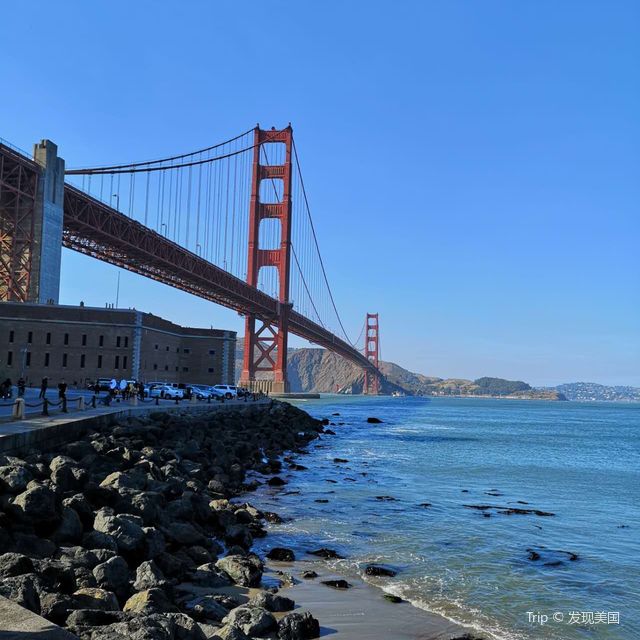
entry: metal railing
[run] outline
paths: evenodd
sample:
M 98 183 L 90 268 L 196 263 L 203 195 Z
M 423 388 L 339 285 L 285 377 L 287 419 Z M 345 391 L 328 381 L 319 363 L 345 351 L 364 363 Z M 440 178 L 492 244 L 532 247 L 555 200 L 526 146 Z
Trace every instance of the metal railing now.
M 152 403 L 160 407 L 160 400 L 170 401 L 174 400 L 176 406 L 182 403 L 196 404 L 200 403 L 209 404 L 224 403 L 229 400 L 224 397 L 210 397 L 200 399 L 194 396 L 190 398 L 162 398 L 158 396 L 142 398 L 136 394 L 128 398 L 115 397 L 110 394 L 103 396 L 94 393 L 88 401 L 83 395 L 72 397 L 62 396 L 56 401 L 46 397 L 40 399 L 36 402 L 27 402 L 25 398 L 21 396 L 10 402 L 0 402 L 0 407 L 12 407 L 11 420 L 24 420 L 29 416 L 50 416 L 52 410 L 64 414 L 69 413 L 69 406 L 75 403 L 77 412 L 106 407 L 110 407 L 115 403 L 125 402 L 131 406 L 135 406 L 139 403 L 148 404 Z M 237 399 L 245 403 L 258 401 L 267 396 L 261 393 L 246 394 L 242 399 Z M 41 408 L 41 412 L 27 412 L 26 409 L 37 409 Z

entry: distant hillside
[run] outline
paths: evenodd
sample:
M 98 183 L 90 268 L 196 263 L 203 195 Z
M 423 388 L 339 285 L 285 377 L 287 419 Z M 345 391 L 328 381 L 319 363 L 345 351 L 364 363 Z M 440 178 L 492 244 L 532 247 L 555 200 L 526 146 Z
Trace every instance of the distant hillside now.
M 552 388 L 566 396 L 568 400 L 577 401 L 617 401 L 640 402 L 640 388 L 627 386 L 607 386 L 595 383 L 580 382 L 559 385 Z
M 381 391 L 387 395 L 397 390 L 410 395 L 443 396 L 484 396 L 514 398 L 564 400 L 564 396 L 556 390 L 547 390 L 533 389 L 525 382 L 485 377 L 474 381 L 463 379 L 445 379 L 427 376 L 409 371 L 392 362 L 381 362 L 380 368 L 385 377 Z M 288 356 L 288 372 L 291 392 L 312 392 L 325 393 L 338 392 L 352 394 L 358 394 L 362 392 L 364 376 L 360 368 L 333 353 L 321 348 L 290 349 Z M 236 379 L 239 380 L 242 367 L 243 341 L 238 339 L 236 357 Z

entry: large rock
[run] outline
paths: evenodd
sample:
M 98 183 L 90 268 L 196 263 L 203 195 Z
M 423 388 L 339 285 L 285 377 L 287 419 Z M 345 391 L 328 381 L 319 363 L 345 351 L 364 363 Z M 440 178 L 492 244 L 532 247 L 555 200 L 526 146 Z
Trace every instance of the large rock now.
M 249 601 L 249 604 L 255 606 L 266 609 L 271 612 L 283 612 L 293 610 L 295 606 L 295 602 L 289 598 L 268 592 L 260 592 Z
M 81 588 L 74 592 L 74 596 L 79 606 L 76 608 L 99 609 L 106 611 L 118 611 L 119 607 L 118 600 L 113 592 L 99 588 Z
M 263 565 L 260 559 L 252 553 L 245 556 L 239 555 L 229 555 L 217 561 L 216 566 L 226 572 L 236 584 L 248 587 L 254 587 L 260 584 L 263 571 Z
M 176 640 L 176 624 L 170 617 L 152 614 L 154 615 L 137 616 L 92 630 L 87 632 L 83 629 L 82 640 Z M 201 640 L 202 636 L 193 635 L 194 640 Z M 178 640 L 188 640 L 184 636 Z
M 29 482 L 33 479 L 33 475 L 25 466 L 19 465 L 8 465 L 6 466 L 0 466 L 0 488 L 9 493 L 18 493 L 25 490 Z
M 126 594 L 129 584 L 129 568 L 125 560 L 120 556 L 115 556 L 100 564 L 94 567 L 93 574 L 98 585 L 105 589 L 111 590 L 120 595 Z
M 146 479 L 143 474 L 132 472 L 122 472 L 118 471 L 108 475 L 100 484 L 99 486 L 105 488 L 113 488 L 119 490 L 123 488 L 126 488 L 138 490 L 143 490 L 146 485 Z
M 154 613 L 167 613 L 178 612 L 177 607 L 171 603 L 162 589 L 157 588 L 153 588 L 136 593 L 128 599 L 123 608 L 123 611 L 135 614 L 147 615 Z
M 253 538 L 249 529 L 244 524 L 233 524 L 226 528 L 225 537 L 227 544 L 232 545 L 237 545 L 245 549 L 249 549 L 253 542 Z
M 217 600 L 213 595 L 203 595 L 187 601 L 184 605 L 185 610 L 198 620 L 207 620 L 220 621 L 228 614 L 228 610 L 221 604 Z
M 143 549 L 145 558 L 150 559 L 158 558 L 165 550 L 166 546 L 164 535 L 157 529 L 153 527 L 143 527 L 143 531 L 145 536 Z
M 31 482 L 25 491 L 17 495 L 13 503 L 22 517 L 36 525 L 41 524 L 51 524 L 59 518 L 56 509 L 55 494 L 46 486 Z
M 34 571 L 33 563 L 30 558 L 22 554 L 14 553 L 6 553 L 0 556 L 0 578 L 5 578 L 30 573 Z
M 109 550 L 114 552 L 118 552 L 118 546 L 116 540 L 110 535 L 95 530 L 85 534 L 82 539 L 82 543 L 85 548 L 94 550 L 97 549 Z
M 207 542 L 204 535 L 190 523 L 186 522 L 173 522 L 162 530 L 167 539 L 176 544 L 183 545 L 201 545 Z
M 145 525 L 149 526 L 154 525 L 160 521 L 163 515 L 164 497 L 158 492 L 147 491 L 143 492 L 136 492 L 130 497 L 131 509 L 134 513 L 142 518 Z
M 73 631 L 84 631 L 87 626 L 93 627 L 95 626 L 100 627 L 122 621 L 126 618 L 126 614 L 120 611 L 107 611 L 100 609 L 78 609 L 70 612 L 66 619 L 66 626 Z
M 191 575 L 191 580 L 198 585 L 204 587 L 217 588 L 230 585 L 231 581 L 230 576 L 216 564 L 212 563 L 206 563 L 199 566 Z
M 251 640 L 239 627 L 229 624 L 218 629 L 213 637 L 213 638 L 223 640 Z
M 35 574 L 27 574 L 6 578 L 0 581 L 0 595 L 14 601 L 25 608 L 38 614 L 40 613 L 40 601 L 37 587 L 38 579 Z
M 73 459 L 66 456 L 56 456 L 51 461 L 49 467 L 51 480 L 60 491 L 65 492 L 75 490 L 82 488 L 88 479 L 88 475 L 86 470 L 78 466 Z
M 278 638 L 281 640 L 308 640 L 319 637 L 320 633 L 320 629 L 318 621 L 308 612 L 299 613 L 295 612 L 287 615 L 278 621 Z
M 83 534 L 83 526 L 79 516 L 75 510 L 69 507 L 62 507 L 61 520 L 58 526 L 50 538 L 57 543 L 77 543 L 81 541 Z
M 94 522 L 94 529 L 99 532 L 112 536 L 115 541 L 120 552 L 127 553 L 138 551 L 142 548 L 145 540 L 145 534 L 142 527 L 143 522 L 140 517 L 130 514 L 125 514 L 113 515 L 113 511 L 108 508 L 102 508 L 97 513 Z
M 292 562 L 296 559 L 294 553 L 291 549 L 279 547 L 273 547 L 267 554 L 267 558 L 277 561 L 286 562 Z
M 72 593 L 77 587 L 74 568 L 67 560 L 49 559 L 34 560 L 35 571 L 38 574 L 39 582 L 45 586 L 47 590 L 54 592 Z
M 66 594 L 56 593 L 43 593 L 40 597 L 40 615 L 55 624 L 62 625 L 65 621 L 72 610 L 78 607 L 78 603 L 74 596 Z
M 136 579 L 133 586 L 136 591 L 141 591 L 153 588 L 160 588 L 167 585 L 167 581 L 160 569 L 153 560 L 142 562 L 142 564 L 136 569 Z
M 266 610 L 259 607 L 246 605 L 233 609 L 223 620 L 224 624 L 238 627 L 247 635 L 251 637 L 258 636 L 263 636 L 277 628 L 277 622 L 273 615 Z

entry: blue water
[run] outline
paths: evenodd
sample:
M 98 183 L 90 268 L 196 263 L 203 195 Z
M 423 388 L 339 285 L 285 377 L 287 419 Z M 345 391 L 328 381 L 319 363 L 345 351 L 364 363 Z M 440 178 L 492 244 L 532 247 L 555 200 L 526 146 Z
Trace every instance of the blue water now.
M 310 469 L 285 473 L 288 483 L 282 490 L 262 488 L 253 501 L 292 519 L 282 525 L 272 526 L 264 545 L 291 545 L 303 556 L 303 551 L 323 544 L 340 550 L 348 560 L 332 561 L 336 571 L 346 575 L 361 574 L 365 562 L 382 561 L 399 569 L 397 577 L 373 582 L 427 610 L 438 613 L 494 638 L 526 640 L 595 638 L 628 640 L 640 638 L 640 405 L 467 399 L 366 398 L 335 396 L 298 404 L 317 417 L 331 417 L 337 436 L 325 436 L 296 460 Z M 463 505 L 482 505 L 536 509 L 556 514 L 552 516 L 499 514 L 496 509 L 478 510 Z M 366 416 L 377 416 L 385 422 L 379 425 L 366 424 Z M 527 613 L 548 615 L 546 625 Z M 349 463 L 335 464 L 334 457 L 347 458 Z M 532 561 L 529 549 L 541 557 Z

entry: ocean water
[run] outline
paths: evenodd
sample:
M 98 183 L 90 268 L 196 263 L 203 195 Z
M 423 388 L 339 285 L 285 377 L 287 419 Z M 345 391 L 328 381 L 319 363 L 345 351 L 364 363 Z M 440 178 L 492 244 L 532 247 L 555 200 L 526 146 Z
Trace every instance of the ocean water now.
M 471 399 L 362 398 L 333 396 L 297 404 L 316 417 L 330 417 L 337 435 L 324 437 L 310 447 L 309 454 L 296 457 L 309 471 L 282 471 L 289 483 L 281 489 L 262 487 L 250 500 L 259 507 L 274 510 L 290 520 L 272 527 L 264 546 L 291 546 L 301 558 L 305 551 L 322 545 L 338 549 L 347 559 L 332 561 L 336 573 L 362 575 L 366 562 L 383 562 L 399 570 L 394 579 L 366 579 L 426 610 L 435 612 L 494 638 L 514 640 L 577 639 L 631 640 L 640 638 L 640 405 Z M 554 515 L 504 513 L 513 508 L 540 510 Z M 366 424 L 368 415 L 383 419 L 383 424 Z M 347 459 L 349 463 L 334 463 L 336 457 Z

